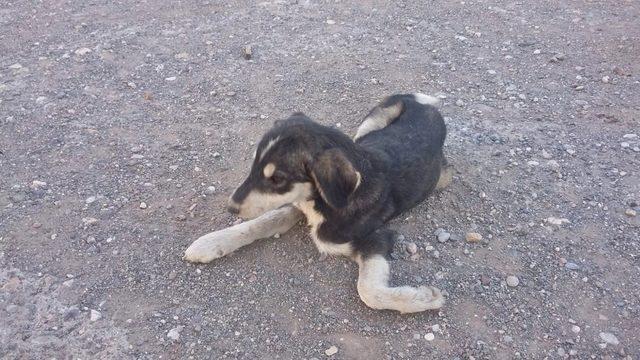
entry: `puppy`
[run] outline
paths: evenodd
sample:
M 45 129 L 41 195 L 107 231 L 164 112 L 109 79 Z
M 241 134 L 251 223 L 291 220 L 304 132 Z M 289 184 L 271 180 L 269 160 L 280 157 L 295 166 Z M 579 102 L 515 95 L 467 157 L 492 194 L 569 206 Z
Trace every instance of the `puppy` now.
M 255 240 L 287 231 L 304 215 L 310 228 L 311 238 L 321 253 L 347 256 L 359 264 L 358 293 L 364 304 L 375 309 L 387 309 L 409 313 L 441 308 L 445 300 L 437 288 L 426 286 L 414 287 L 406 286 L 392 287 L 388 285 L 390 273 L 386 257 L 392 249 L 396 233 L 383 227 L 386 222 L 418 204 L 436 189 L 446 186 L 452 177 L 442 150 L 446 135 L 446 128 L 442 117 L 434 105 L 438 102 L 436 98 L 422 94 L 403 94 L 387 97 L 368 114 L 358 129 L 353 140 L 338 130 L 318 124 L 301 113 L 295 113 L 286 120 L 276 122 L 273 128 L 264 135 L 257 148 L 249 175 L 230 197 L 228 210 L 244 219 L 254 219 L 231 228 L 205 235 L 192 244 L 184 255 L 188 261 L 207 262 L 227 254 Z

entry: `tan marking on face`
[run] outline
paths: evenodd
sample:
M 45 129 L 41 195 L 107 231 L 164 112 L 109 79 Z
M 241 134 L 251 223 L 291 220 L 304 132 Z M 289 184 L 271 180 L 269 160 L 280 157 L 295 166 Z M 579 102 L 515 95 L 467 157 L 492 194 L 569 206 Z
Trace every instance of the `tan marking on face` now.
M 263 172 L 265 178 L 271 178 L 273 175 L 276 169 L 276 167 L 273 163 L 269 163 L 264 167 Z
M 256 190 L 251 191 L 239 207 L 239 212 L 238 216 L 244 219 L 250 219 L 261 215 L 270 210 L 276 209 L 283 205 L 303 201 L 311 197 L 313 193 L 313 185 L 308 182 L 303 183 L 295 183 L 289 192 L 283 194 L 271 193 L 266 193 Z

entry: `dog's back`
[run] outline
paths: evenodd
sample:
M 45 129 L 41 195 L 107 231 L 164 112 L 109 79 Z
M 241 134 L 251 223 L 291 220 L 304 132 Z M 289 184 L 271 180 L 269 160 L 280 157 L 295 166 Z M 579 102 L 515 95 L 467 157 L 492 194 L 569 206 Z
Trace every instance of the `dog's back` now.
M 424 199 L 435 188 L 440 176 L 442 165 L 446 163 L 442 151 L 446 135 L 446 129 L 444 121 L 437 109 L 433 106 L 438 100 L 422 94 L 404 94 L 391 96 L 386 99 L 370 113 L 363 123 L 373 118 L 379 124 L 386 124 L 356 138 L 356 142 L 370 151 L 380 154 L 388 159 L 388 180 L 391 187 L 391 193 L 397 207 L 395 215 L 412 207 Z

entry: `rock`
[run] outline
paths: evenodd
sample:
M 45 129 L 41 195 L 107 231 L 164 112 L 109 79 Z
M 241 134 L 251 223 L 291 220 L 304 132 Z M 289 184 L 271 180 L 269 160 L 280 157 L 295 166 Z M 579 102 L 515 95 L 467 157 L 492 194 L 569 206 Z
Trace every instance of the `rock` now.
M 142 209 L 147 209 L 148 205 L 144 202 L 141 202 L 139 206 L 141 210 Z
M 435 324 L 431 326 L 432 331 L 435 332 L 440 332 L 440 326 L 439 324 Z
M 79 56 L 83 56 L 91 52 L 92 52 L 92 50 L 88 48 L 84 47 L 85 48 L 80 48 L 74 51 L 75 54 Z
M 519 285 L 519 278 L 513 275 L 507 276 L 506 281 L 506 282 L 509 287 L 515 287 Z
M 216 190 L 215 186 L 210 186 L 205 190 L 205 194 L 209 195 L 214 194 Z
M 171 82 L 176 80 L 177 78 L 174 76 L 170 77 L 165 78 L 165 80 Z
M 168 279 L 170 280 L 174 280 L 176 278 L 177 274 L 178 273 L 174 270 L 172 270 L 168 275 Z
M 614 346 L 619 345 L 619 341 L 615 335 L 611 333 L 607 332 L 600 332 L 599 335 L 602 340 L 606 343 Z
M 638 137 L 638 135 L 634 133 L 630 133 L 623 135 L 623 138 L 626 139 L 634 139 Z
M 579 265 L 573 262 L 568 262 L 564 265 L 566 269 L 573 270 L 577 270 L 581 267 Z
M 448 241 L 450 239 L 451 235 L 451 234 L 445 231 L 443 231 L 437 235 L 437 239 L 440 243 L 444 243 Z
M 424 337 L 425 339 L 425 340 L 429 341 L 433 341 L 435 339 L 435 335 L 432 333 L 427 333 L 427 335 L 426 333 Z
M 337 23 L 335 21 L 331 19 L 327 19 L 326 22 L 327 24 L 332 25 L 333 25 Z
M 610 80 L 609 76 L 603 76 L 601 80 L 604 84 L 605 82 L 605 84 L 610 82 Z
M 244 59 L 249 60 L 252 58 L 252 49 L 251 45 L 247 45 L 243 47 L 242 51 L 242 55 Z
M 628 148 L 630 147 L 630 143 L 628 142 L 621 142 L 620 144 L 622 148 Z
M 43 181 L 35 180 L 33 182 L 32 180 L 31 188 L 34 189 L 46 188 L 47 187 L 47 183 Z
M 459 99 L 455 101 L 455 105 L 461 107 L 462 107 L 466 104 L 465 103 L 463 100 Z
M 579 326 L 575 325 L 574 324 L 571 328 L 571 330 L 572 332 L 577 334 L 578 333 L 582 330 L 581 329 Z
M 19 70 L 23 68 L 23 67 L 20 63 L 16 63 L 11 65 L 10 64 L 9 69 L 14 70 Z
M 174 55 L 174 57 L 176 60 L 180 60 L 185 61 L 189 60 L 190 56 L 187 52 L 181 52 L 179 53 Z
M 102 316 L 100 312 L 92 309 L 90 312 L 90 319 L 93 323 L 94 322 L 102 318 Z
M 560 226 L 566 223 L 570 223 L 571 222 L 567 219 L 565 218 L 547 217 L 549 218 L 545 219 L 546 222 L 552 225 Z
M 331 347 L 325 350 L 325 355 L 329 356 L 336 355 L 334 354 L 338 353 L 338 348 L 335 346 L 331 346 Z
M 638 214 L 637 213 L 634 209 L 628 209 L 625 211 L 625 215 L 626 215 L 630 217 L 634 217 Z
M 82 221 L 85 226 L 89 226 L 97 224 L 99 221 L 98 219 L 90 217 L 86 218 L 82 218 Z
M 85 201 L 85 202 L 87 205 L 91 204 L 97 200 L 97 197 L 95 196 L 92 196 L 88 197 Z
M 545 150 L 543 149 L 541 153 L 541 155 L 544 159 L 548 159 L 547 160 L 552 158 L 552 155 Z
M 481 241 L 483 237 L 482 236 L 481 234 L 474 232 L 468 232 L 465 237 L 466 241 L 470 243 L 476 243 Z
M 183 330 L 184 326 L 180 326 L 177 326 L 169 330 L 167 334 L 167 337 L 175 341 L 178 341 L 180 337 L 180 332 Z
M 406 251 L 410 254 L 412 254 L 412 255 L 417 253 L 418 249 L 417 245 L 413 242 L 409 242 L 405 244 Z
M 535 55 L 541 54 L 541 50 L 539 49 L 535 49 L 533 52 L 534 56 Z
M 480 282 L 483 286 L 487 286 L 490 285 L 490 277 L 484 274 L 481 274 L 480 277 Z

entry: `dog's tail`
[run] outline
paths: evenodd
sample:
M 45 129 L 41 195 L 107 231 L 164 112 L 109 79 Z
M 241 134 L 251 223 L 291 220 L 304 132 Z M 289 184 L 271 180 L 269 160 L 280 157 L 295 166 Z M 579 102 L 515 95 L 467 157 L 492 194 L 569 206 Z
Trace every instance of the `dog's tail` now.
M 412 95 L 415 101 L 421 104 L 426 105 L 430 105 L 435 106 L 439 104 L 440 103 L 440 99 L 436 97 L 428 95 L 421 93 L 414 93 Z

